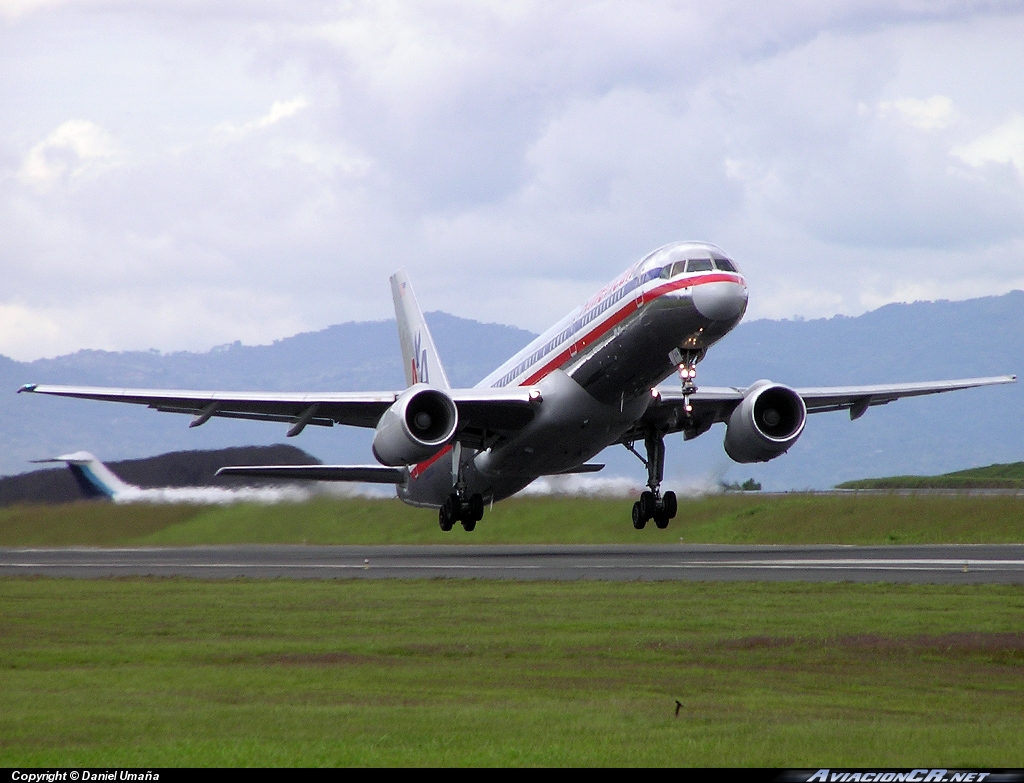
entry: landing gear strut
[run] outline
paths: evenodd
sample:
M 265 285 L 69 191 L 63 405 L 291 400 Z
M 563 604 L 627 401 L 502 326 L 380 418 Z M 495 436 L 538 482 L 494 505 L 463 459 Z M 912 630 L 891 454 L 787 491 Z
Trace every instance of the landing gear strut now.
M 695 381 L 697 373 L 696 365 L 703 357 L 706 351 L 682 350 L 676 348 L 669 354 L 669 358 L 677 368 L 682 387 L 682 392 L 684 400 L 684 410 L 688 418 L 692 413 L 692 407 L 689 397 L 698 390 Z
M 439 510 L 439 526 L 442 531 L 449 532 L 456 522 L 460 522 L 466 532 L 474 530 L 477 522 L 481 520 L 484 512 L 484 503 L 483 498 L 479 493 L 467 494 L 464 475 L 465 471 L 465 464 L 463 460 L 461 444 L 455 443 L 452 451 L 453 481 L 454 485 L 452 494 L 447 497 Z
M 677 515 L 677 501 L 675 493 L 671 491 L 661 494 L 660 486 L 663 479 L 665 455 L 664 434 L 656 431 L 649 431 L 645 438 L 646 460 L 629 444 L 628 449 L 641 459 L 648 471 L 648 490 L 642 493 L 639 500 L 633 505 L 632 513 L 633 527 L 638 530 L 644 528 L 648 520 L 653 519 L 659 529 L 667 528 L 669 521 Z

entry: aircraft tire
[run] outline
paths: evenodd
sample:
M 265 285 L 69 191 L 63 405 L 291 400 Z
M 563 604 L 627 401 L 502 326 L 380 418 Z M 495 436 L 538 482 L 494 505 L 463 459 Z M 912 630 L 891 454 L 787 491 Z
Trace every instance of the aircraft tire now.
M 454 525 L 455 521 L 453 512 L 455 507 L 450 496 L 443 503 L 439 510 L 439 524 L 440 528 L 443 532 L 447 532 L 451 531 Z
M 632 510 L 633 527 L 638 530 L 642 530 L 645 526 L 648 518 L 643 514 L 643 510 L 639 501 L 634 503 Z
M 645 520 L 653 518 L 657 512 L 657 501 L 653 492 L 645 491 L 641 495 L 639 501 L 640 509 Z
M 675 518 L 677 514 L 677 498 L 675 492 L 669 491 L 663 495 L 663 506 L 665 514 L 668 520 Z
M 476 524 L 476 520 L 472 518 L 462 520 L 461 524 L 466 532 L 472 532 L 475 528 Z
M 482 519 L 484 512 L 484 502 L 482 496 L 479 494 L 472 494 L 469 500 L 470 512 L 470 517 L 473 521 L 474 524 Z
M 654 519 L 657 529 L 665 529 L 668 527 L 670 518 L 663 512 L 654 515 Z

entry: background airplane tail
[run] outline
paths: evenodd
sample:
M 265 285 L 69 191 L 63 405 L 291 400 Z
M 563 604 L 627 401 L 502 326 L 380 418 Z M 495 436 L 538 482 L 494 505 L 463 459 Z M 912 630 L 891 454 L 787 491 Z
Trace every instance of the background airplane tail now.
M 58 462 L 66 463 L 80 487 L 87 497 L 94 498 L 104 497 L 114 499 L 127 492 L 138 489 L 119 478 L 92 454 L 82 451 L 50 459 L 32 461 L 37 463 Z
M 437 388 L 448 389 L 450 385 L 441 363 L 431 335 L 421 312 L 404 268 L 390 277 L 403 361 L 407 384 L 425 383 Z

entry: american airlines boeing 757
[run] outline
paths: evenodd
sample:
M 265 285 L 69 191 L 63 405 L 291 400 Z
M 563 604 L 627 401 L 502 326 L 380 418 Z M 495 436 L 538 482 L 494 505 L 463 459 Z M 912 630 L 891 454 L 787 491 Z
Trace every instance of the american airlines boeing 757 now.
M 446 532 L 459 522 L 468 532 L 483 516 L 485 505 L 511 496 L 540 476 L 597 471 L 603 466 L 587 462 L 606 447 L 621 443 L 646 465 L 648 488 L 632 506 L 633 527 L 641 530 L 650 519 L 663 529 L 676 514 L 676 494 L 662 491 L 666 434 L 682 432 L 687 441 L 704 433 L 716 422 L 726 423 L 724 447 L 731 460 L 742 463 L 763 462 L 784 454 L 801 437 L 808 413 L 845 410 L 856 420 L 870 407 L 909 397 L 1016 381 L 1014 376 L 897 384 L 798 389 L 763 379 L 747 387 L 697 388 L 696 369 L 708 350 L 740 322 L 747 307 L 748 287 L 735 262 L 713 244 L 684 241 L 664 246 L 636 263 L 469 390 L 451 388 L 404 269 L 391 277 L 407 389 L 364 393 L 275 393 L 122 389 L 28 384 L 18 391 L 147 405 L 155 410 L 193 415 L 191 426 L 201 426 L 214 416 L 290 423 L 289 436 L 296 436 L 307 426 L 348 425 L 375 428 L 372 449 L 378 465 L 290 466 L 243 466 L 221 469 L 224 474 L 395 484 L 399 498 L 412 505 L 439 508 L 439 525 Z M 658 386 L 676 373 L 681 385 L 665 391 Z

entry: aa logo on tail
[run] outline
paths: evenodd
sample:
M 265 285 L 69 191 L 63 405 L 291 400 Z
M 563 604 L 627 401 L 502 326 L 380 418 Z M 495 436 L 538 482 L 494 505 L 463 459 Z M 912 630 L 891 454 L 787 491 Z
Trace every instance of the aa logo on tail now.
M 427 355 L 426 349 L 422 348 L 421 334 L 418 330 L 414 339 L 414 353 L 412 361 L 412 368 L 413 382 L 429 383 Z

